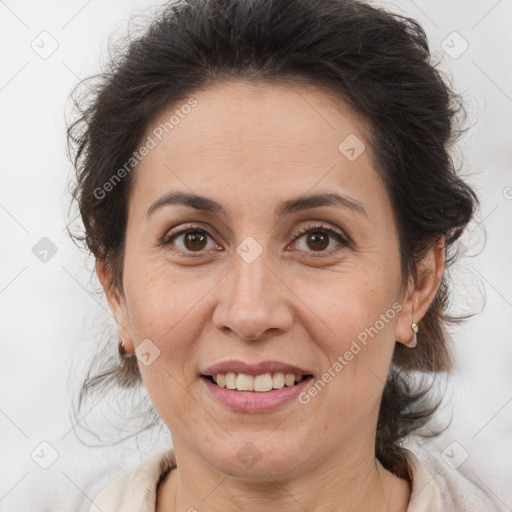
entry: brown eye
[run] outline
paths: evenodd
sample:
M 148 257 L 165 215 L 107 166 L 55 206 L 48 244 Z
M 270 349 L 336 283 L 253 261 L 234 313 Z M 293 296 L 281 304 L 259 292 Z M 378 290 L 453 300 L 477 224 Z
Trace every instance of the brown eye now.
M 207 238 L 204 232 L 195 230 L 197 231 L 187 231 L 183 239 L 185 247 L 191 251 L 203 250 L 207 242 Z
M 210 240 L 213 248 L 222 249 L 213 242 L 213 239 L 208 232 L 194 225 L 190 225 L 185 228 L 180 230 L 180 231 L 168 233 L 161 241 L 161 245 L 168 247 L 174 252 L 190 256 L 201 256 L 206 254 L 209 248 L 208 243 Z
M 314 256 L 328 256 L 344 248 L 349 246 L 349 242 L 341 233 L 321 224 L 320 224 L 302 230 L 295 238 L 296 243 L 301 242 L 299 249 L 303 252 L 309 253 Z M 334 244 L 334 249 L 326 250 L 332 241 Z
M 329 236 L 325 233 L 314 231 L 309 233 L 306 239 L 306 242 L 310 248 L 316 251 L 321 251 L 325 249 L 329 243 Z

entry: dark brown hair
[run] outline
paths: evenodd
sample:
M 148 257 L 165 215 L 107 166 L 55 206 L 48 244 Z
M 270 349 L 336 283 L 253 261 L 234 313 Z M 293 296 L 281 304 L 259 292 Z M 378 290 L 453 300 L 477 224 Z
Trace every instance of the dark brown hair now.
M 368 123 L 371 152 L 392 202 L 399 237 L 403 284 L 418 274 L 417 264 L 440 236 L 446 237 L 446 268 L 438 293 L 420 323 L 417 349 L 411 350 L 397 342 L 392 366 L 382 399 L 377 431 L 376 454 L 383 465 L 400 476 L 407 476 L 401 443 L 411 432 L 417 432 L 433 415 L 437 406 L 426 392 L 430 389 L 411 377 L 413 373 L 435 374 L 451 369 L 446 325 L 466 319 L 447 314 L 449 295 L 446 272 L 457 255 L 453 245 L 475 213 L 479 201 L 469 186 L 458 176 L 450 149 L 463 132 L 464 112 L 462 100 L 432 61 L 426 35 L 417 21 L 356 0 L 182 0 L 165 5 L 142 35 L 127 41 L 114 56 L 108 70 L 88 81 L 86 94 L 75 98 L 78 116 L 68 127 L 68 141 L 76 172 L 74 194 L 84 226 L 84 233 L 72 235 L 107 266 L 111 287 L 122 294 L 122 275 L 128 199 L 136 170 L 129 172 L 106 194 L 97 193 L 130 158 L 144 140 L 151 123 L 160 112 L 219 81 L 234 78 L 256 82 L 306 84 L 327 89 Z M 92 392 L 115 385 L 131 389 L 142 383 L 136 360 L 112 361 L 113 350 L 110 358 L 99 352 L 81 390 L 78 409 Z

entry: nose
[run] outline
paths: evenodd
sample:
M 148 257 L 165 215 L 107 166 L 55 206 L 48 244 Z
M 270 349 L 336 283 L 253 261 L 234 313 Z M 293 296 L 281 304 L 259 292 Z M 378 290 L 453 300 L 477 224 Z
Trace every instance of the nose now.
M 217 329 L 230 333 L 235 333 L 240 338 L 247 340 L 261 340 L 281 334 L 291 328 L 293 321 L 293 315 L 291 305 L 288 300 L 293 295 L 287 286 L 269 265 L 263 252 L 255 261 L 248 263 L 237 254 L 232 268 L 225 277 L 219 288 L 220 296 L 212 318 L 212 323 Z

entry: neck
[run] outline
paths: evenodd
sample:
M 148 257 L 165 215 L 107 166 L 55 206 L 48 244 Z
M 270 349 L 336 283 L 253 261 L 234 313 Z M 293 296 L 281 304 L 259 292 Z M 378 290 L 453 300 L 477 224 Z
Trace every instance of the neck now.
M 296 468 L 287 473 L 274 477 L 269 469 L 266 477 L 251 477 L 226 474 L 198 459 L 175 443 L 177 466 L 162 483 L 158 489 L 156 512 L 167 511 L 200 510 L 206 506 L 207 510 L 229 512 L 250 509 L 262 512 L 279 510 L 283 512 L 302 510 L 329 512 L 354 512 L 362 510 L 406 512 L 410 497 L 410 484 L 385 470 L 373 455 L 362 457 L 333 456 L 309 467 L 307 472 Z

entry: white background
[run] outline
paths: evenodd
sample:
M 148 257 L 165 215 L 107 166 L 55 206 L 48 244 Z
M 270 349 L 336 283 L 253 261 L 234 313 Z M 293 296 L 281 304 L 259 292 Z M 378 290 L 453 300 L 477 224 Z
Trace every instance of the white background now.
M 87 362 L 100 336 L 109 336 L 107 314 L 91 273 L 92 265 L 72 243 L 65 230 L 69 200 L 67 185 L 71 168 L 65 153 L 65 112 L 69 109 L 68 94 L 79 79 L 99 71 L 100 57 L 105 55 L 109 36 L 124 35 L 130 14 L 135 10 L 149 14 L 154 3 L 143 0 L 88 0 L 46 1 L 0 0 L 0 231 L 2 235 L 0 269 L 0 511 L 87 510 L 98 491 L 116 475 L 169 443 L 169 437 L 151 433 L 110 448 L 92 448 L 82 445 L 76 436 L 78 430 L 69 417 L 71 398 L 84 375 Z M 475 187 L 483 205 L 464 242 L 470 253 L 455 269 L 454 312 L 480 311 L 486 303 L 482 312 L 453 331 L 457 367 L 450 380 L 444 415 L 454 417 L 451 426 L 430 448 L 441 452 L 452 442 L 469 457 L 458 469 L 498 498 L 506 511 L 512 509 L 512 347 L 510 331 L 512 310 L 512 270 L 509 262 L 512 249 L 512 61 L 511 0 L 446 1 L 402 0 L 388 5 L 418 20 L 427 32 L 435 59 L 443 58 L 441 67 L 448 70 L 458 91 L 464 94 L 474 126 L 461 145 L 466 179 Z M 58 252 L 44 264 L 31 251 L 42 237 L 49 237 Z M 43 442 L 48 442 L 60 455 L 48 469 L 42 469 L 30 456 L 34 450 L 48 459 L 52 452 Z M 44 59 L 32 48 L 50 48 L 59 44 L 54 54 Z M 454 59 L 466 40 L 470 47 Z M 451 50 L 452 57 L 443 51 L 442 41 Z M 488 239 L 482 251 L 484 230 Z

